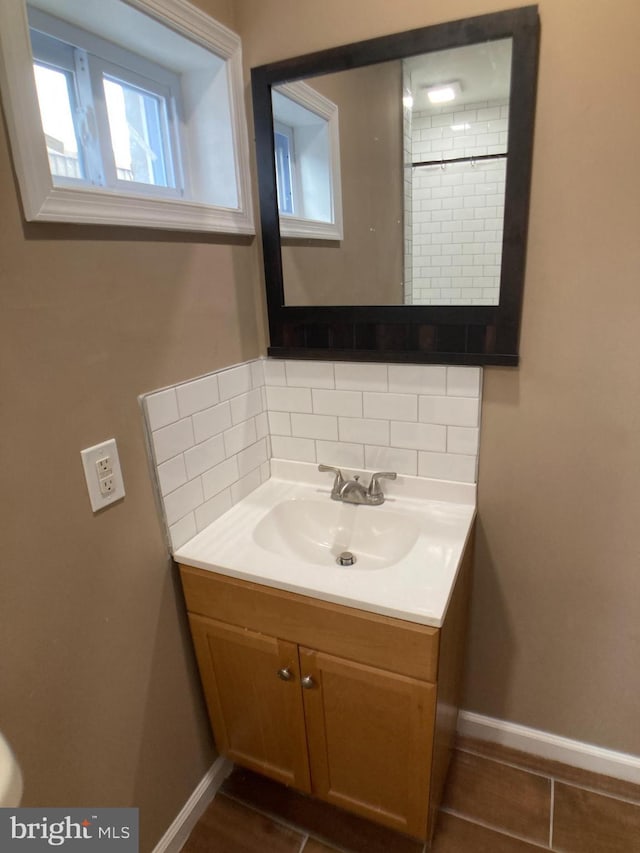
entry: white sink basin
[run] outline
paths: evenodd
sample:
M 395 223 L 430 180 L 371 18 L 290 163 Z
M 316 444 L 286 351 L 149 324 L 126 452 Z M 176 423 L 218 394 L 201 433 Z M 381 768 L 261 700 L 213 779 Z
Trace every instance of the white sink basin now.
M 475 487 L 402 476 L 386 486 L 387 501 L 381 506 L 350 505 L 330 499 L 331 482 L 312 465 L 271 460 L 273 477 L 174 552 L 174 559 L 187 565 L 337 603 L 437 627 L 441 626 L 475 514 Z M 343 550 L 353 552 L 357 562 L 350 566 L 337 565 L 336 558 Z
M 292 499 L 279 503 L 266 514 L 253 530 L 254 541 L 263 548 L 275 554 L 322 565 L 334 564 L 341 553 L 349 550 L 357 560 L 350 569 L 378 569 L 391 566 L 406 556 L 416 543 L 420 530 L 419 526 L 414 519 L 382 507 L 347 504 L 330 500 Z
M 18 764 L 8 744 L 0 732 L 0 808 L 14 808 L 19 806 L 22 794 L 22 775 Z

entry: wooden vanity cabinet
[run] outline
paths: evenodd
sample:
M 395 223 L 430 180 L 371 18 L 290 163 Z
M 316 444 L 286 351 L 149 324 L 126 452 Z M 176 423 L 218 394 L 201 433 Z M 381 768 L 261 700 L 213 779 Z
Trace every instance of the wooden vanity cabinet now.
M 423 840 L 431 837 L 455 731 L 471 559 L 470 551 L 465 557 L 442 630 L 334 604 L 183 565 L 180 569 L 198 664 L 218 750 L 234 762 L 369 819 Z

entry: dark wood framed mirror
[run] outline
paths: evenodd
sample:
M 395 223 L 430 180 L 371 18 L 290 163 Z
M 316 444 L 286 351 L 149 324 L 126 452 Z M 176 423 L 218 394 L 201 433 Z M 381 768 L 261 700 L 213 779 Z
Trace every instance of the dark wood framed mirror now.
M 252 68 L 252 81 L 261 219 L 270 338 L 269 354 L 275 357 L 430 363 L 517 365 L 526 252 L 539 40 L 538 6 L 528 6 L 372 39 Z M 340 180 L 323 194 L 331 199 L 338 236 L 313 235 L 314 223 L 291 236 L 289 185 L 283 182 L 280 119 L 273 105 L 302 83 L 313 107 L 316 97 L 336 107 L 339 118 L 338 162 L 333 161 Z M 419 110 L 411 103 L 445 84 L 461 102 L 428 104 Z M 496 83 L 500 63 L 506 65 L 506 93 Z M 490 78 L 484 89 L 472 92 L 485 67 Z M 420 259 L 437 254 L 436 266 L 425 267 Z M 370 173 L 360 173 L 361 162 L 373 162 Z

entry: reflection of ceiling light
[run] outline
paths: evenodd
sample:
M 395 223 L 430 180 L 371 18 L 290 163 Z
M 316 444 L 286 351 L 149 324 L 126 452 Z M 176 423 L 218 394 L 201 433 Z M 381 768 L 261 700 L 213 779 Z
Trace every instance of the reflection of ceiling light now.
M 429 101 L 433 104 L 440 104 L 452 101 L 461 93 L 461 87 L 459 81 L 453 81 L 449 83 L 430 86 L 425 87 Z
M 468 123 L 460 123 L 462 124 L 451 125 L 451 130 L 455 132 L 459 132 L 469 130 L 472 126 Z
M 403 96 L 403 106 L 408 109 L 411 109 L 413 106 L 413 102 L 414 102 L 413 98 L 411 94 L 407 94 Z

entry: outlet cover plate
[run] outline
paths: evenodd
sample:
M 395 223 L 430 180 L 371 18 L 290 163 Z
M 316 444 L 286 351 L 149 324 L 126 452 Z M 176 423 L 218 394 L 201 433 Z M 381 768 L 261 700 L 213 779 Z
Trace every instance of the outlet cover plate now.
M 82 450 L 81 455 L 92 511 L 96 512 L 121 499 L 125 496 L 125 492 L 116 443 L 115 439 L 110 439 L 104 442 Z M 113 489 L 107 493 L 102 493 L 97 461 L 107 456 L 110 458 L 113 484 Z

